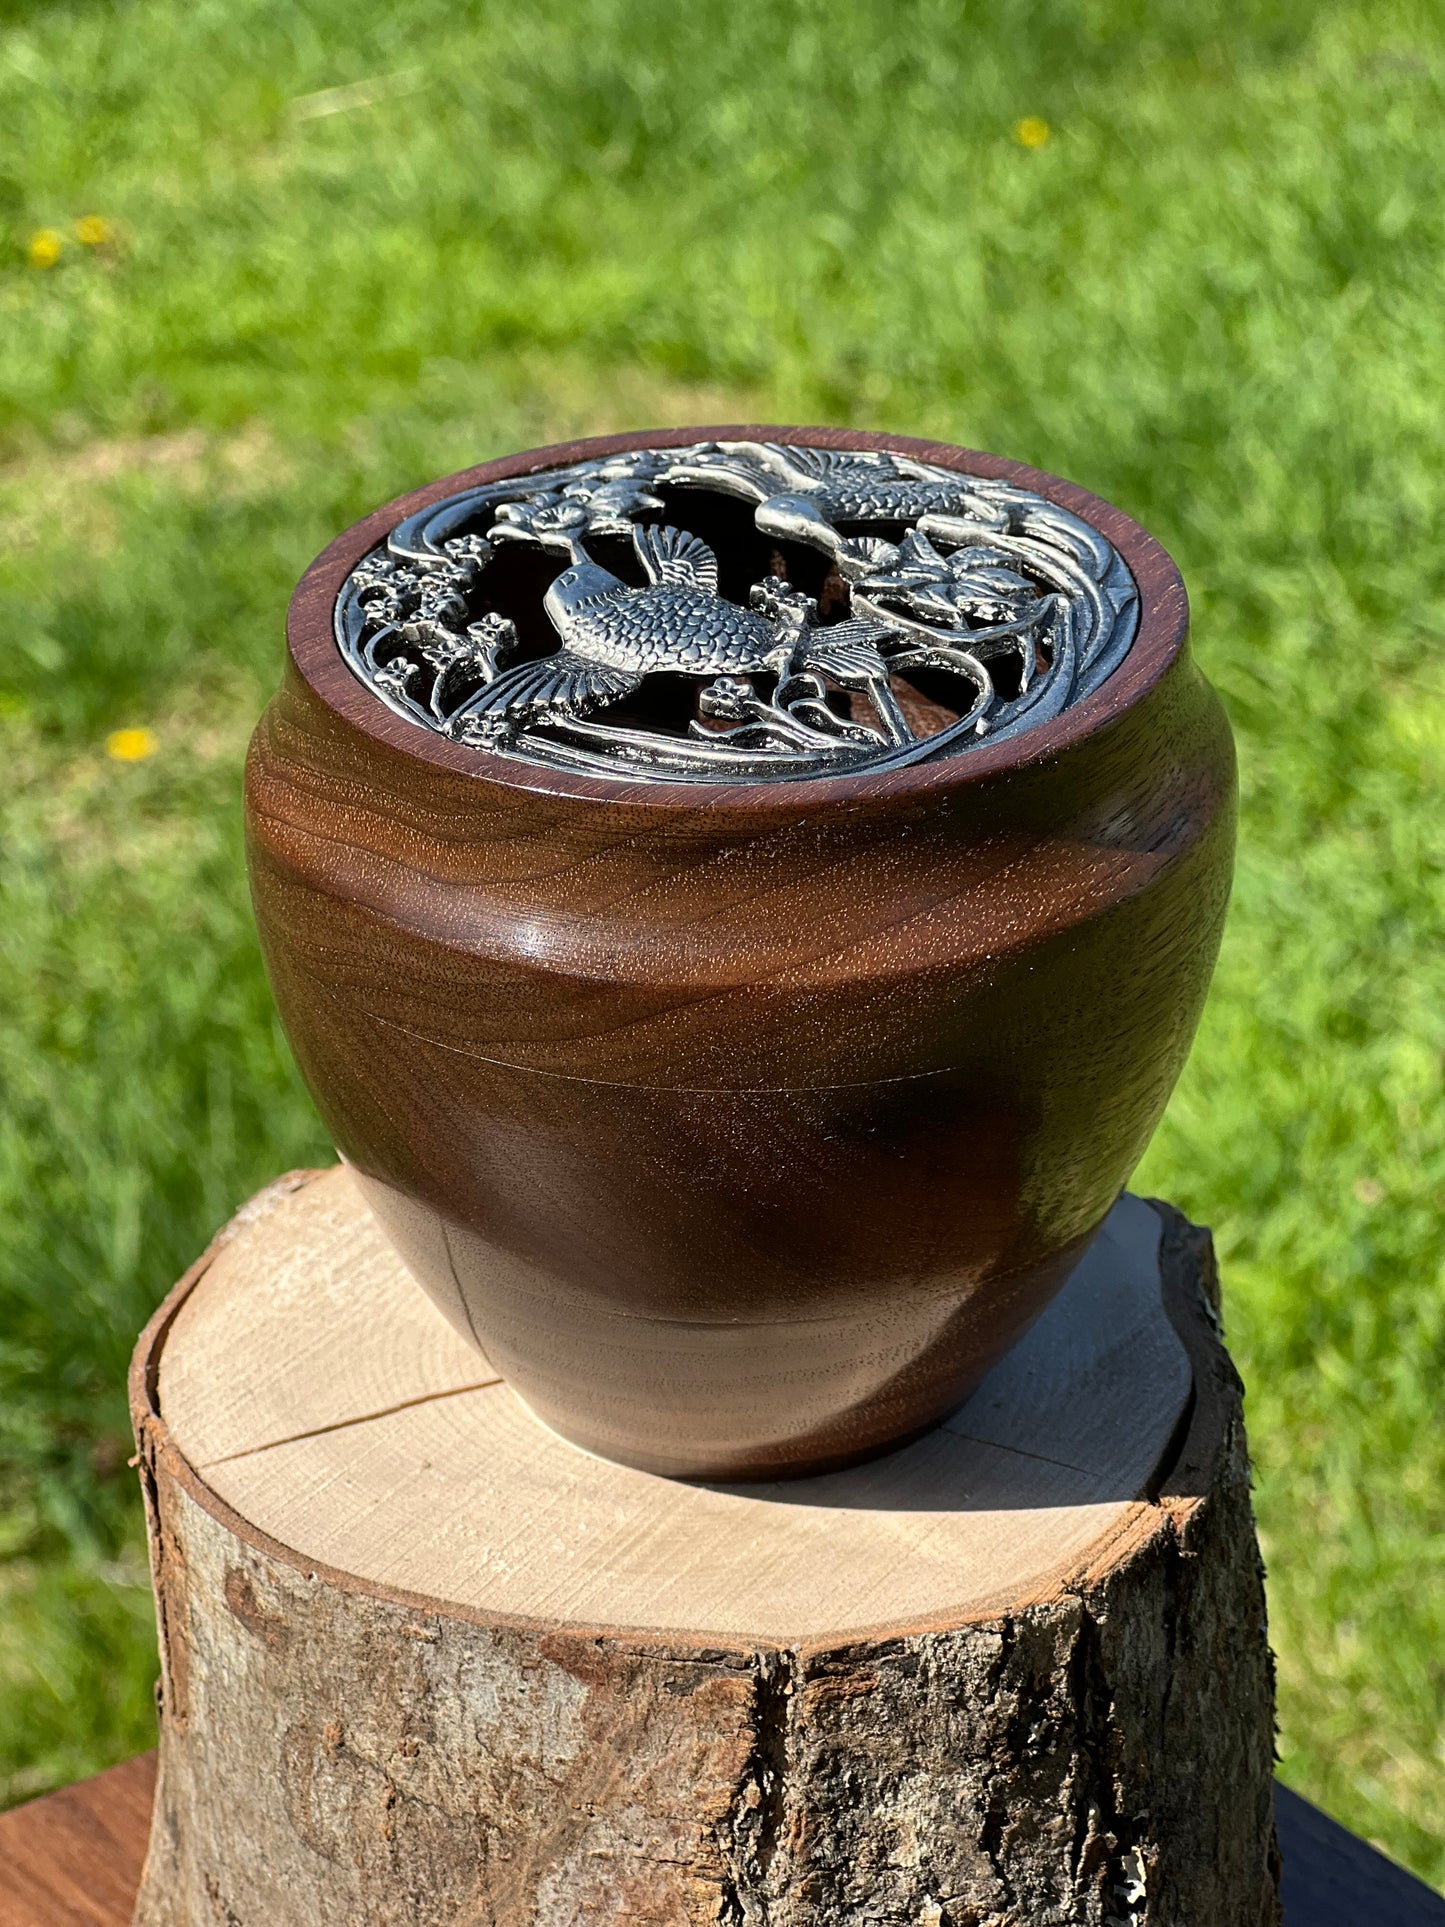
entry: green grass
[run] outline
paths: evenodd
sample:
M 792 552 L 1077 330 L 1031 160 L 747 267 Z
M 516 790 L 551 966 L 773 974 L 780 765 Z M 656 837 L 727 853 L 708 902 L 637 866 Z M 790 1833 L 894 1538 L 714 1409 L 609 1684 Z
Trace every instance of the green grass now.
M 1445 1882 L 1445 941 L 1445 144 L 1445 15 L 1438 5 L 1024 0 L 977 10 L 941 0 L 686 0 L 358 9 L 335 0 L 153 0 L 54 8 L 0 0 L 0 711 L 5 767 L 0 925 L 0 1798 L 18 1799 L 150 1743 L 153 1649 L 121 1389 L 129 1343 L 152 1305 L 232 1206 L 277 1170 L 328 1154 L 272 1016 L 246 908 L 236 821 L 246 732 L 277 676 L 286 592 L 314 550 L 366 506 L 445 469 L 572 431 L 747 416 L 894 427 L 996 448 L 1071 476 L 1128 507 L 1173 548 L 1192 587 L 1200 661 L 1224 694 L 1241 744 L 1240 878 L 1218 978 L 1194 1057 L 1139 1179 L 1216 1227 L 1232 1342 L 1248 1381 L 1288 1780 L 1437 1883 Z M 108 730 L 152 727 L 159 752 L 132 766 L 106 759 Z M 316 116 L 298 98 L 382 76 L 342 111 Z M 1011 138 L 1020 116 L 1044 116 L 1053 136 L 1035 152 Z M 67 237 L 53 267 L 26 259 L 39 228 Z M 90 250 L 70 236 L 94 212 L 117 238 Z

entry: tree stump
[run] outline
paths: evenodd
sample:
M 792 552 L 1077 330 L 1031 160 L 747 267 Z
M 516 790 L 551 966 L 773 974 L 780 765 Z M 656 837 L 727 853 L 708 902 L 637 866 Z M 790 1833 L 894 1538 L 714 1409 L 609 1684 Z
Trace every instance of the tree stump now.
M 589 1456 L 546 1430 L 432 1307 L 390 1251 L 344 1170 L 286 1180 L 248 1205 L 162 1307 L 141 1341 L 132 1378 L 161 1636 L 161 1771 L 138 1927 L 415 1927 L 840 1926 L 1019 1927 L 1263 1927 L 1278 1920 L 1271 1800 L 1272 1683 L 1237 1380 L 1220 1341 L 1208 1238 L 1170 1209 L 1125 1196 L 1055 1304 L 958 1413 L 912 1446 L 854 1469 L 773 1486 L 675 1484 Z

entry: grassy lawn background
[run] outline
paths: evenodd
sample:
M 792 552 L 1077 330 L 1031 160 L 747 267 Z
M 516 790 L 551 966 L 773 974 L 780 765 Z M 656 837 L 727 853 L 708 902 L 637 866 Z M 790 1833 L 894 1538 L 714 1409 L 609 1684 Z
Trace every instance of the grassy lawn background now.
M 236 1203 L 280 1169 L 329 1155 L 272 1016 L 246 907 L 238 829 L 238 772 L 248 730 L 277 677 L 288 588 L 328 536 L 375 502 L 444 470 L 570 432 L 747 417 L 888 427 L 994 448 L 1080 480 L 1143 519 L 1179 557 L 1193 595 L 1198 653 L 1239 734 L 1244 802 L 1237 898 L 1196 1054 L 1138 1180 L 1216 1227 L 1232 1343 L 1246 1378 L 1280 1687 L 1284 1777 L 1435 1882 L 1445 1884 L 1445 1219 L 1445 530 L 1445 15 L 1438 6 L 1099 0 L 977 8 L 912 0 L 441 4 L 172 0 L 52 8 L 0 0 L 0 1011 L 0 1803 L 18 1800 L 152 1743 L 153 1632 L 121 1385 L 132 1338 L 162 1292 Z M 131 764 L 106 756 L 108 731 L 150 728 L 156 753 Z M 1042 146 L 1015 138 L 1024 115 L 1048 122 Z M 103 243 L 75 238 L 85 215 L 109 224 Z

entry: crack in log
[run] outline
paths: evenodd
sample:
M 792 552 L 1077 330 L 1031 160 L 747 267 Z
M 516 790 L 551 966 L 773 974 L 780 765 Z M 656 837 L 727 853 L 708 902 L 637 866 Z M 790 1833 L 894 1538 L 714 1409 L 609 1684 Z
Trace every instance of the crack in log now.
M 138 1464 L 147 1529 L 156 1612 L 160 1671 L 156 1687 L 158 1717 L 183 1731 L 189 1716 L 189 1652 L 184 1644 L 180 1621 L 185 1614 L 186 1589 L 183 1552 L 173 1541 L 163 1514 L 155 1429 L 144 1419 L 137 1428 Z
M 1184 1561 L 1186 1557 L 1177 1522 L 1170 1515 L 1161 1548 L 1163 1571 L 1163 1602 L 1162 1633 L 1165 1655 L 1165 1667 L 1159 1718 L 1160 1737 L 1169 1731 L 1174 1693 L 1177 1681 L 1182 1603 L 1185 1587 Z
M 1169 1481 L 1181 1461 L 1194 1420 L 1198 1401 L 1197 1385 L 1191 1380 L 1190 1390 L 1154 1470 L 1140 1495 L 1143 1500 L 1152 1505 L 1158 1505 Z
M 1008 1869 L 1005 1836 L 1010 1816 L 1009 1803 L 1010 1768 L 1016 1766 L 1017 1728 L 1020 1718 L 1027 1720 L 1026 1694 L 1019 1690 L 1013 1716 L 1006 1722 L 1001 1753 L 996 1750 L 986 1785 L 979 1840 L 1007 1909 L 1016 1906 L 1017 1891 Z M 1011 1615 L 1003 1617 L 997 1624 L 999 1647 L 986 1695 L 990 1705 L 996 1705 L 1006 1690 L 1009 1671 L 1018 1642 L 1018 1624 Z
M 1068 1661 L 1068 1686 L 1074 1715 L 1079 1772 L 1074 1787 L 1075 1825 L 1070 1850 L 1070 1880 L 1079 1899 L 1119 1849 L 1117 1799 L 1113 1773 L 1098 1737 L 1114 1700 L 1102 1657 L 1102 1644 L 1098 1622 L 1082 1598 L 1078 1599 L 1079 1618 Z
M 737 1782 L 737 1791 L 725 1827 L 724 1852 L 731 1865 L 722 1882 L 719 1927 L 766 1927 L 771 1915 L 766 1888 L 784 1827 L 787 1800 L 788 1736 L 796 1680 L 794 1655 L 783 1650 L 764 1650 L 755 1655 L 752 1742 Z
M 1070 1857 L 1075 1906 L 1087 1906 L 1092 1893 L 1103 1906 L 1102 1927 L 1142 1927 L 1151 1916 L 1148 1904 L 1149 1841 L 1145 1830 L 1124 1811 L 1107 1737 L 1115 1731 L 1115 1697 L 1104 1659 L 1100 1622 L 1083 1598 L 1078 1599 L 1080 1618 L 1069 1660 L 1068 1675 L 1078 1733 L 1078 1753 L 1083 1770 L 1083 1784 L 1076 1794 L 1075 1830 Z M 1165 1677 L 1159 1724 L 1166 1730 L 1182 1606 L 1185 1554 L 1172 1518 L 1168 1522 L 1163 1547 Z
M 203 1471 L 261 1453 L 373 1422 L 414 1408 L 497 1386 L 504 1382 L 500 1375 L 489 1379 L 419 1395 L 373 1411 L 351 1416 L 246 1447 L 212 1460 L 201 1460 L 196 1469 Z

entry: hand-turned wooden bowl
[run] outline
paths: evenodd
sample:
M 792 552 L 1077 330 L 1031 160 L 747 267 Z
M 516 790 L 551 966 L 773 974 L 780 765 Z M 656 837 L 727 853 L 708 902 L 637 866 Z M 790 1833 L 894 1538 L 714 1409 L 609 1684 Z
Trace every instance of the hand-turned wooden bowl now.
M 1218 701 L 1189 658 L 1185 589 L 1167 553 L 1129 518 L 1074 486 L 994 457 L 924 442 L 815 429 L 712 428 L 614 437 L 522 454 L 440 481 L 376 512 L 335 540 L 303 577 L 291 609 L 286 680 L 257 728 L 246 775 L 250 866 L 258 923 L 281 1016 L 322 1115 L 404 1261 L 436 1302 L 550 1426 L 585 1448 L 663 1473 L 759 1479 L 812 1471 L 886 1449 L 947 1414 L 1049 1301 L 1106 1215 L 1150 1137 L 1188 1051 L 1217 950 L 1231 872 L 1235 785 L 1231 737 Z

